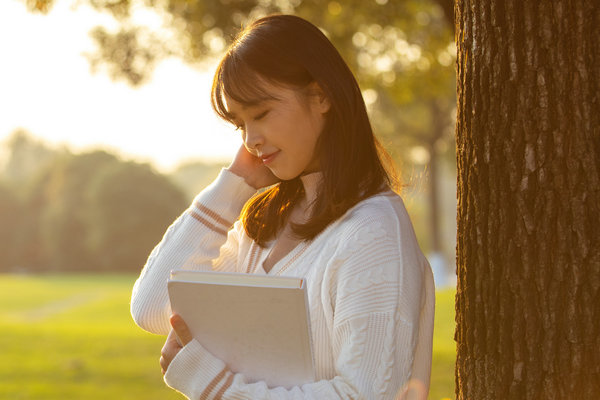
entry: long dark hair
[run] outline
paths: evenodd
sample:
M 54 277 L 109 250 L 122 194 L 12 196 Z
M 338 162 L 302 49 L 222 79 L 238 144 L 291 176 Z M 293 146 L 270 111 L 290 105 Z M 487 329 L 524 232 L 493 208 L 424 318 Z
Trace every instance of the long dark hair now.
M 293 226 L 294 234 L 305 240 L 312 239 L 359 201 L 396 185 L 392 164 L 389 156 L 374 137 L 360 89 L 352 73 L 334 46 L 318 28 L 302 18 L 289 15 L 272 15 L 253 22 L 237 36 L 219 65 L 215 74 L 212 90 L 212 106 L 218 115 L 229 122 L 233 122 L 224 100 L 225 95 L 242 104 L 252 104 L 270 97 L 268 92 L 257 82 L 269 81 L 301 89 L 316 81 L 332 105 L 326 116 L 325 126 L 319 137 L 316 148 L 323 177 L 310 219 L 305 224 Z M 242 220 L 247 234 L 260 245 L 275 237 L 286 221 L 292 208 L 303 196 L 303 188 L 300 178 L 281 182 L 249 200 L 242 213 Z

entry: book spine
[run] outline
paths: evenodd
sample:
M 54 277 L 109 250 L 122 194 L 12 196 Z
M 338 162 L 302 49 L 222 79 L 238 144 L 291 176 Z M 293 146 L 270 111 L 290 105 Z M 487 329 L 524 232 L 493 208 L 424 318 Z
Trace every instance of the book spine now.
M 315 380 L 315 372 L 314 351 L 314 347 L 312 331 L 312 325 L 310 315 L 310 305 L 308 299 L 308 289 L 306 286 L 306 279 L 302 279 L 302 284 L 304 295 L 304 308 L 306 312 L 306 316 L 308 329 L 309 343 L 310 365 L 311 369 L 312 377 L 311 376 L 313 383 Z

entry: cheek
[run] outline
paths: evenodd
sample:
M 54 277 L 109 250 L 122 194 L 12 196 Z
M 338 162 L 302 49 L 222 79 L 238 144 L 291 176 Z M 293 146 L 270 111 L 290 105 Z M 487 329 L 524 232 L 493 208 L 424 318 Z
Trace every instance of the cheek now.
M 306 158 L 310 159 L 315 151 L 315 147 L 324 125 L 324 118 L 322 114 L 316 115 L 309 110 L 303 109 L 298 109 L 293 111 L 296 111 L 283 113 L 272 119 L 268 130 L 277 141 L 280 146 L 285 146 L 290 151 L 295 153 L 300 157 L 304 159 Z
M 321 132 L 321 126 L 314 121 L 310 120 L 305 120 L 296 126 L 296 134 L 295 140 L 299 148 L 298 149 L 305 153 L 313 153 Z

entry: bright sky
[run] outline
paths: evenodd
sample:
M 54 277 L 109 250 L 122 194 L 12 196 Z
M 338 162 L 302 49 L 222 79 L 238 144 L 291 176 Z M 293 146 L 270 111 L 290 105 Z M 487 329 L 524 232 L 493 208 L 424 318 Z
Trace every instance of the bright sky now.
M 88 33 L 94 25 L 111 23 L 111 18 L 83 6 L 72 9 L 73 1 L 58 0 L 49 15 L 30 14 L 20 0 L 0 0 L 0 142 L 18 128 L 22 128 L 52 144 L 66 144 L 75 151 L 96 147 L 101 147 L 116 151 L 126 157 L 152 162 L 161 169 L 170 169 L 183 160 L 198 158 L 217 160 L 231 159 L 241 142 L 237 133 L 214 115 L 209 102 L 211 80 L 214 70 L 198 71 L 184 65 L 177 60 L 168 60 L 157 67 L 152 81 L 135 90 L 124 83 L 115 83 L 102 73 L 91 75 L 88 61 L 81 53 L 93 51 L 94 45 Z

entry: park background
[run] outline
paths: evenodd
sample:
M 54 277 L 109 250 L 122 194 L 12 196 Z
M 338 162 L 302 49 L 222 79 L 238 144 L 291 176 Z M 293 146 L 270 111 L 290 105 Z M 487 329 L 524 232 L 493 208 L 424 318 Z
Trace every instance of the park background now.
M 421 245 L 434 267 L 438 292 L 431 399 L 454 397 L 454 258 L 456 223 L 456 179 L 453 136 L 455 105 L 455 54 L 453 26 L 444 1 L 349 1 L 341 2 L 281 1 L 195 2 L 191 1 L 7 0 L 0 5 L 0 143 L 0 327 L 3 332 L 0 349 L 8 361 L 0 370 L 0 398 L 30 399 L 75 398 L 179 398 L 163 386 L 157 362 L 163 338 L 146 334 L 134 326 L 127 311 L 132 282 L 169 223 L 186 208 L 193 196 L 214 178 L 240 144 L 239 135 L 212 114 L 208 98 L 214 65 L 231 35 L 245 20 L 274 11 L 294 12 L 315 22 L 326 31 L 357 74 L 376 132 L 395 158 L 405 184 L 403 193 Z

